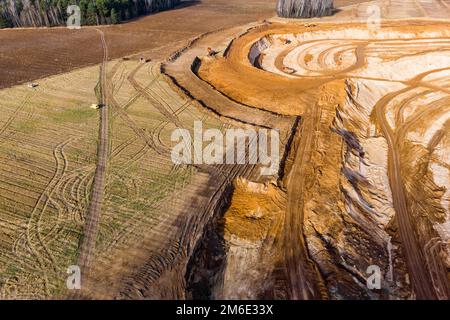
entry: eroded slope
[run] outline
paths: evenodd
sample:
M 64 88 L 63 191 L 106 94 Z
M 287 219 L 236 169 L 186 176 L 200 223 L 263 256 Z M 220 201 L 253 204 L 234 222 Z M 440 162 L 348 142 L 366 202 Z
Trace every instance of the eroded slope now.
M 325 295 L 320 289 L 323 282 L 331 298 L 405 298 L 410 296 L 428 299 L 449 299 L 448 270 L 449 266 L 448 237 L 449 205 L 448 136 L 449 110 L 447 73 L 449 69 L 450 30 L 447 24 L 416 21 L 405 27 L 390 23 L 377 30 L 367 30 L 366 26 L 325 24 L 313 26 L 267 24 L 250 30 L 234 41 L 223 56 L 203 58 L 197 74 L 225 95 L 241 103 L 286 115 L 303 117 L 288 158 L 285 175 L 279 185 L 287 194 L 284 232 L 279 236 L 282 240 L 284 277 L 288 284 L 288 298 L 313 298 Z M 367 266 L 378 265 L 384 277 L 382 290 L 371 291 L 366 287 Z M 315 265 L 319 268 L 320 274 L 314 274 Z

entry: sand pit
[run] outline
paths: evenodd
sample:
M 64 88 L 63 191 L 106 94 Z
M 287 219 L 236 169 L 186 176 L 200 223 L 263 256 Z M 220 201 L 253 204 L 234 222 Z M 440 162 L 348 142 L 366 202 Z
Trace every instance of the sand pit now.
M 364 24 L 323 24 L 305 27 L 299 23 L 269 23 L 251 28 L 232 41 L 223 54 L 212 57 L 200 57 L 200 63 L 195 70 L 197 75 L 226 97 L 241 104 L 285 116 L 300 116 L 303 121 L 291 151 L 292 165 L 287 167 L 282 185 L 287 195 L 285 226 L 280 238 L 283 242 L 288 297 L 305 299 L 324 296 L 322 285 L 332 297 L 414 297 L 426 299 L 448 299 L 450 293 L 447 275 L 448 261 L 448 192 L 440 192 L 450 188 L 448 162 L 443 155 L 450 151 L 448 128 L 450 114 L 448 73 L 450 69 L 450 25 L 442 22 L 413 21 L 405 27 L 405 23 L 387 22 L 378 30 L 370 29 Z M 387 274 L 381 293 L 374 294 L 365 288 L 366 267 L 376 264 Z M 433 250 L 429 248 L 436 239 L 440 240 Z M 348 234 L 349 222 L 353 231 Z

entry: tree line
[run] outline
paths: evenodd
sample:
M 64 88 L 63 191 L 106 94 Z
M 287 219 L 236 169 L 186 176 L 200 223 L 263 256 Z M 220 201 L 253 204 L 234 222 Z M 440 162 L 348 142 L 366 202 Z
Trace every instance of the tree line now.
M 180 3 L 181 0 L 0 0 L 0 28 L 19 27 L 47 27 L 65 25 L 67 20 L 70 15 L 66 12 L 69 5 L 78 5 L 81 12 L 81 25 L 116 24 L 135 17 L 172 8 Z

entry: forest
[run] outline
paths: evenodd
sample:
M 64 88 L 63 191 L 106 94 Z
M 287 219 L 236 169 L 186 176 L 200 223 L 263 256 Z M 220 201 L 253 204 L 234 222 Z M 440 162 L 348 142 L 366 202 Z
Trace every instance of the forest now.
M 81 25 L 117 24 L 123 21 L 143 15 L 172 8 L 180 3 L 181 0 L 0 0 L 0 28 L 23 27 L 47 27 L 65 25 L 67 20 L 70 15 L 67 11 L 68 6 L 73 5 L 79 5 L 81 16 Z

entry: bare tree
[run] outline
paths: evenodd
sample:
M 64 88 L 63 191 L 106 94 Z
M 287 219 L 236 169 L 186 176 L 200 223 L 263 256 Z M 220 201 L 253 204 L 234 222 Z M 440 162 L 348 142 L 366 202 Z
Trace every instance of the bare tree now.
M 280 17 L 293 18 L 304 18 L 319 17 L 329 15 L 331 15 L 334 9 L 333 4 L 333 0 L 278 0 L 277 8 L 277 12 Z

